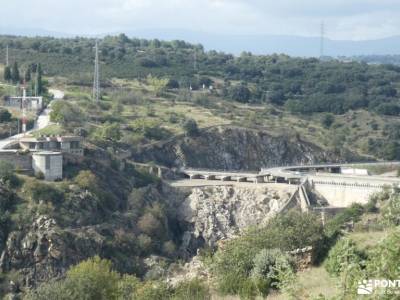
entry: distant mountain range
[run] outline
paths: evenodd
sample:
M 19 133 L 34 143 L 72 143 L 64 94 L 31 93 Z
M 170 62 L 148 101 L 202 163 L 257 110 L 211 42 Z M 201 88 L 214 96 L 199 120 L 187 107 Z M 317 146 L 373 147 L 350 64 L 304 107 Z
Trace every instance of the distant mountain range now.
M 167 40 L 179 39 L 194 43 L 202 43 L 207 50 L 213 50 L 222 51 L 235 54 L 239 54 L 244 51 L 249 51 L 255 54 L 261 54 L 284 53 L 292 56 L 309 57 L 318 57 L 320 54 L 320 37 L 314 37 L 293 36 L 275 35 L 234 35 L 198 32 L 197 31 L 162 29 L 149 29 L 145 30 L 126 31 L 125 34 L 132 37 Z M 344 56 L 375 55 L 393 55 L 400 54 L 400 35 L 381 39 L 360 41 L 338 40 L 324 39 L 324 55 L 333 57 Z M 1 28 L 0 34 L 36 36 L 72 37 L 81 34 L 70 34 L 40 29 L 8 28 Z

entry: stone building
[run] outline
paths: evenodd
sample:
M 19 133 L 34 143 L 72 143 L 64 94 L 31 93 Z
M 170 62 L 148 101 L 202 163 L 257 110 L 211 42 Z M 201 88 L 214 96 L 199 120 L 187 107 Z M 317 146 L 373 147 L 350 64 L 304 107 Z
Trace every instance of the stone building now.
M 49 181 L 60 180 L 63 178 L 63 158 L 64 154 L 71 154 L 78 157 L 83 156 L 82 138 L 77 136 L 60 136 L 40 137 L 26 136 L 18 140 L 18 141 L 13 149 L 5 150 L 0 150 L 0 161 L 6 161 L 12 163 L 15 169 L 37 175 L 43 175 L 45 180 Z
M 34 171 L 35 175 L 43 174 L 45 180 L 49 181 L 60 180 L 63 178 L 63 155 L 58 152 L 50 152 L 43 151 L 39 152 L 33 153 L 32 158 L 32 167 Z
M 36 151 L 52 151 L 56 152 L 67 153 L 76 155 L 83 156 L 82 138 L 77 136 L 49 136 L 45 137 L 27 137 L 21 138 L 19 142 L 21 148 L 25 150 Z

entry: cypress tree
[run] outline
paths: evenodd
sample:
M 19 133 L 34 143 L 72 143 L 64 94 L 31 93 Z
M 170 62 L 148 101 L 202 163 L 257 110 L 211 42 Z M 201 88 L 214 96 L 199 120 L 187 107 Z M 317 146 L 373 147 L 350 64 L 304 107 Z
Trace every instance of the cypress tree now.
M 16 61 L 13 65 L 12 70 L 12 80 L 14 83 L 18 83 L 20 80 L 20 76 L 18 67 L 18 63 Z
M 10 82 L 12 79 L 11 68 L 8 66 L 7 65 L 4 69 L 4 79 L 6 82 Z
M 31 69 L 29 66 L 25 73 L 25 81 L 28 82 L 31 80 Z
M 36 82 L 36 90 L 38 95 L 41 95 L 43 91 L 42 73 L 42 69 L 40 64 L 39 63 L 37 67 Z

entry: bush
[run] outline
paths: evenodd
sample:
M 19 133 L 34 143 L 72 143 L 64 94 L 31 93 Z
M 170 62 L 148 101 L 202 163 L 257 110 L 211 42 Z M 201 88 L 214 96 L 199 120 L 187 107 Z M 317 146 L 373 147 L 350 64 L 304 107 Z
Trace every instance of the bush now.
M 10 163 L 6 161 L 0 161 L 0 182 L 2 182 L 5 184 L 9 185 L 10 187 L 14 187 L 18 186 L 19 182 L 19 180 L 17 176 L 15 175 L 14 170 L 14 166 Z
M 244 103 L 248 103 L 250 99 L 251 95 L 251 93 L 250 91 L 245 85 L 241 84 L 240 85 L 234 86 L 230 88 L 228 92 L 231 99 L 236 101 Z
M 353 204 L 351 207 L 347 208 L 333 218 L 329 220 L 326 224 L 325 229 L 326 234 L 331 240 L 335 240 L 336 238 L 341 232 L 343 225 L 348 222 L 357 222 L 363 214 L 365 210 L 363 206 L 359 204 Z
M 186 299 L 195 300 L 206 300 L 211 299 L 210 291 L 209 290 L 207 285 L 202 282 L 198 279 L 194 279 L 190 281 L 185 281 L 178 284 L 175 289 L 172 298 L 171 296 L 171 300 L 188 300 Z
M 326 113 L 328 114 L 323 114 L 321 118 L 321 124 L 326 128 L 330 128 L 333 123 L 334 123 L 335 119 L 334 115 L 330 113 Z
M 30 181 L 25 183 L 23 187 L 25 191 L 25 192 L 28 196 L 33 202 L 38 203 L 41 201 L 54 203 L 58 203 L 62 201 L 64 196 L 62 192 L 57 189 L 50 184 L 46 183 L 42 183 L 37 181 Z
M 12 115 L 11 114 L 7 109 L 0 108 L 0 123 L 4 123 L 12 121 L 11 120 Z
M 162 225 L 161 223 L 154 215 L 150 213 L 146 213 L 139 219 L 138 226 L 141 231 L 149 236 L 157 234 L 161 229 Z
M 199 131 L 198 126 L 196 121 L 192 119 L 188 119 L 183 125 L 183 128 L 188 136 L 189 136 L 193 137 L 198 135 L 199 133 Z
M 98 180 L 96 176 L 89 170 L 83 170 L 78 173 L 74 179 L 75 184 L 76 184 L 82 189 L 92 191 L 96 193 L 100 188 Z
M 254 266 L 251 272 L 251 276 L 257 288 L 261 295 L 266 296 L 268 295 L 270 288 L 277 287 L 279 281 L 280 273 L 285 272 L 289 272 L 293 271 L 294 263 L 291 257 L 285 253 L 278 249 L 262 249 L 254 258 L 253 262 Z
M 360 264 L 365 258 L 363 253 L 356 248 L 356 244 L 351 240 L 347 238 L 343 238 L 337 242 L 335 246 L 329 251 L 327 259 L 325 264 L 325 268 L 330 275 L 337 277 L 339 277 L 342 272 L 346 268 L 351 264 Z
M 284 215 L 280 215 L 270 220 L 265 228 L 251 230 L 241 237 L 228 241 L 223 248 L 218 250 L 215 255 L 212 269 L 216 276 L 219 291 L 225 294 L 245 294 L 247 298 L 255 293 L 266 292 L 272 283 L 267 280 L 260 282 L 254 281 L 252 276 L 253 272 L 260 273 L 256 270 L 263 270 L 262 258 L 268 257 L 272 256 L 271 261 L 282 262 L 284 255 L 279 256 L 279 250 L 272 250 L 266 254 L 261 251 L 265 249 L 277 248 L 281 251 L 293 250 L 307 246 L 312 246 L 317 253 L 323 249 L 324 236 L 322 226 L 317 218 L 311 214 L 303 214 L 295 211 L 291 211 Z M 290 277 L 282 266 L 279 273 L 280 278 L 287 284 L 286 278 Z M 255 262 L 255 257 L 260 253 L 261 254 Z M 260 265 L 254 270 L 256 262 Z M 276 286 L 283 289 L 283 286 Z

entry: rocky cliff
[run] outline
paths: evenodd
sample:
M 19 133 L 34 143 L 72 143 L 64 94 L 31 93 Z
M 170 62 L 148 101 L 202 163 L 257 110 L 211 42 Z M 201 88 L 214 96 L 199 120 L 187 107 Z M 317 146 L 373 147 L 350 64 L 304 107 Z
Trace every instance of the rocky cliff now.
M 231 238 L 239 234 L 248 227 L 262 225 L 277 212 L 282 205 L 291 195 L 294 191 L 294 187 L 277 188 L 253 185 L 240 185 L 228 186 L 196 187 L 192 189 L 190 193 L 178 207 L 178 218 L 182 224 L 186 224 L 186 231 L 183 235 L 181 248 L 186 249 L 193 250 L 192 244 L 198 245 L 202 243 L 212 247 L 216 246 L 218 241 Z
M 357 159 L 351 153 L 347 153 L 339 155 L 325 151 L 325 150 L 311 143 L 302 140 L 297 137 L 282 136 L 278 137 L 273 136 L 264 131 L 259 130 L 234 127 L 226 127 L 222 126 L 204 130 L 196 137 L 186 137 L 182 136 L 165 143 L 157 144 L 137 150 L 133 155 L 134 160 L 146 162 L 153 161 L 171 167 L 184 167 L 218 169 L 237 170 L 256 170 L 263 167 L 292 164 L 298 164 L 314 162 L 331 162 L 353 160 Z

